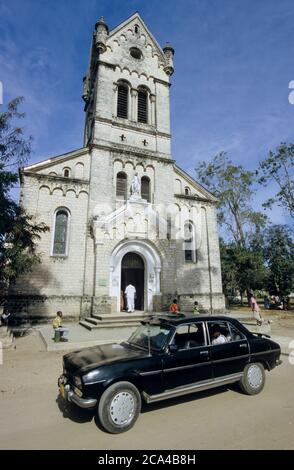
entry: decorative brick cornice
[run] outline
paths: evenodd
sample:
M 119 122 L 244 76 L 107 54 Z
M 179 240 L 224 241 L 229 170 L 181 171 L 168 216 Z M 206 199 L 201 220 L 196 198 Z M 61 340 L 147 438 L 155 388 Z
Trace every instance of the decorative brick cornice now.
M 179 194 L 175 194 L 175 197 L 181 199 L 183 199 L 191 201 L 196 201 L 203 202 L 207 203 L 211 205 L 216 205 L 217 202 L 197 195 L 189 195 Z
M 96 63 L 98 63 L 98 65 L 102 65 L 108 68 L 110 68 L 114 70 L 115 70 L 116 66 L 115 64 L 108 63 L 100 60 Z
M 84 186 L 88 186 L 89 184 L 89 180 L 80 179 L 68 177 L 65 177 L 57 175 L 49 175 L 30 171 L 26 171 L 25 169 L 21 170 L 21 177 L 25 176 L 37 178 L 35 179 L 40 180 L 46 180 L 52 182 L 56 181 L 69 184 L 78 184 Z
M 163 80 L 162 79 L 154 78 L 154 82 L 156 83 L 156 82 L 164 85 L 168 87 L 171 87 L 171 83 Z
M 137 131 L 148 134 L 156 136 L 158 136 L 171 139 L 171 134 L 162 132 L 156 130 L 156 128 L 150 125 L 144 125 L 140 124 L 132 123 L 121 122 L 115 119 L 111 119 L 105 118 L 99 116 L 95 116 L 95 121 L 101 122 L 105 123 L 110 124 L 115 127 Z
M 131 155 L 132 156 L 143 158 L 147 158 L 162 162 L 168 164 L 174 164 L 175 162 L 173 159 L 159 156 L 157 152 L 149 151 L 143 148 L 141 152 L 139 151 L 141 150 L 130 148 L 132 147 L 127 148 L 123 145 L 119 146 L 119 144 L 116 144 L 116 146 L 111 146 L 99 144 L 92 144 L 90 149 L 91 149 L 95 148 L 105 150 L 127 156 Z

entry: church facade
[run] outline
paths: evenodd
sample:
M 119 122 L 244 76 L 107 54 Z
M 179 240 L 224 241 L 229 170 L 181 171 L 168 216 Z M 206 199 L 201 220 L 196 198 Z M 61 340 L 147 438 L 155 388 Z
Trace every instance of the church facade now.
M 23 168 L 21 172 L 21 203 L 29 213 L 50 227 L 50 231 L 42 235 L 38 248 L 42 256 L 42 263 L 26 276 L 21 277 L 14 288 L 14 294 L 32 299 L 27 304 L 27 314 L 49 317 L 61 309 L 66 316 L 78 319 L 95 314 L 116 314 L 125 309 L 124 290 L 130 282 L 136 287 L 135 311 L 166 311 L 172 299 L 177 298 L 182 311 L 192 311 L 194 302 L 198 300 L 200 310 L 210 312 L 222 311 L 225 305 L 222 290 L 219 245 L 216 216 L 216 199 L 178 166 L 171 155 L 170 112 L 170 78 L 173 72 L 174 49 L 169 43 L 162 49 L 147 28 L 140 15 L 136 13 L 110 32 L 102 17 L 95 25 L 87 74 L 84 79 L 83 96 L 85 103 L 85 120 L 84 143 L 82 148 Z

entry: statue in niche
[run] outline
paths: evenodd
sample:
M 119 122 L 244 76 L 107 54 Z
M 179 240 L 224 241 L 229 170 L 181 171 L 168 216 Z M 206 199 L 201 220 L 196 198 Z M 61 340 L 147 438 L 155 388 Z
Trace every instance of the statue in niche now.
M 141 199 L 141 182 L 137 172 L 134 174 L 131 184 L 131 194 L 132 198 L 137 198 Z

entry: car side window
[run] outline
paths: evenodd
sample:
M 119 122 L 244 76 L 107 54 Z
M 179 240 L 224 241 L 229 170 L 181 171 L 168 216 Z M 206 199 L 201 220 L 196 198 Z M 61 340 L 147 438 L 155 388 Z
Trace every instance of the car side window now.
M 173 344 L 177 345 L 179 350 L 183 350 L 195 348 L 200 347 L 206 345 L 205 337 L 204 332 L 203 323 L 196 323 L 198 324 L 180 325 L 177 329 L 174 338 Z
M 212 322 L 208 322 L 208 330 L 209 334 L 210 342 L 213 345 L 217 345 L 230 342 L 231 338 L 231 333 L 227 322 L 223 321 L 216 321 Z
M 238 341 L 246 339 L 245 335 L 237 329 L 234 325 L 229 322 L 230 334 L 230 340 L 231 342 Z

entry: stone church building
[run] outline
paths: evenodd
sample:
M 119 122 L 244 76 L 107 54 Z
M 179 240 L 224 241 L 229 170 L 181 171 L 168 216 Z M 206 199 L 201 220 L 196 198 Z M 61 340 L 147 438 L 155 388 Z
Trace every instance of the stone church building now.
M 144 312 L 166 311 L 172 299 L 176 297 L 183 311 L 192 311 L 195 299 L 199 304 L 200 310 L 210 312 L 224 309 L 216 215 L 216 199 L 176 164 L 171 155 L 170 112 L 170 78 L 174 71 L 173 64 L 174 51 L 170 43 L 161 48 L 137 12 L 128 19 L 110 32 L 102 17 L 96 24 L 92 40 L 88 69 L 84 80 L 83 93 L 85 117 L 84 143 L 82 148 L 23 168 L 21 172 L 21 202 L 27 211 L 50 227 L 50 231 L 44 234 L 38 245 L 43 260 L 33 271 L 19 280 L 14 289 L 16 294 L 28 298 L 27 313 L 48 318 L 61 309 L 65 316 L 79 319 L 96 314 L 119 314 L 124 308 L 124 290 L 130 281 L 136 288 L 135 310 Z

